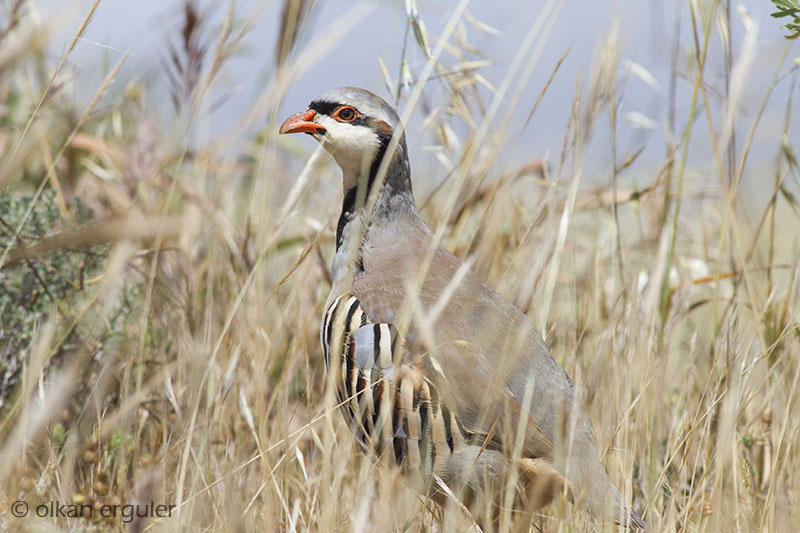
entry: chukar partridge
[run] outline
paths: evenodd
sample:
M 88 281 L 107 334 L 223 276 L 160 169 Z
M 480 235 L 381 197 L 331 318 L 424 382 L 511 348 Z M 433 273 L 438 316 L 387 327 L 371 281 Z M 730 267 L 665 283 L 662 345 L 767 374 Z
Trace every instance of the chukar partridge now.
M 482 518 L 488 515 L 480 509 L 495 509 L 490 521 L 496 520 L 505 502 L 529 513 L 562 494 L 582 505 L 598 519 L 612 519 L 630 528 L 645 528 L 641 517 L 627 508 L 599 459 L 590 421 L 571 380 L 527 317 L 486 285 L 439 244 L 415 207 L 406 144 L 398 114 L 383 99 L 366 90 L 347 87 L 328 91 L 282 124 L 279 133 L 308 133 L 321 143 L 343 170 L 344 199 L 336 233 L 336 250 L 332 266 L 332 288 L 322 315 L 321 341 L 325 364 L 332 376 L 344 416 L 364 448 L 395 462 L 441 504 L 454 495 Z

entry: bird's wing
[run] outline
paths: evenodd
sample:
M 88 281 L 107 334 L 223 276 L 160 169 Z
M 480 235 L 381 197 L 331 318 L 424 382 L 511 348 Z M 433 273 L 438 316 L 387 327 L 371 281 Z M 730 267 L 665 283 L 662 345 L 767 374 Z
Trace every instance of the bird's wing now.
M 560 413 L 572 407 L 573 389 L 571 381 L 553 358 L 539 335 L 524 315 L 485 285 L 472 272 L 458 273 L 462 262 L 438 246 L 417 295 L 423 313 L 413 313 L 406 335 L 407 357 L 423 357 L 427 376 L 453 407 L 460 421 L 468 430 L 488 435 L 510 452 L 520 426 L 524 424 L 523 453 L 529 457 L 548 457 L 552 455 L 553 439 Z M 392 323 L 400 319 L 408 299 L 408 284 L 425 264 L 425 256 L 430 248 L 428 238 L 414 241 L 397 240 L 385 246 L 364 249 L 364 273 L 354 281 L 351 289 L 371 322 Z M 442 295 L 451 292 L 451 297 L 432 322 L 423 315 L 435 309 Z M 447 285 L 460 278 L 454 289 Z M 526 397 L 528 408 L 523 408 Z

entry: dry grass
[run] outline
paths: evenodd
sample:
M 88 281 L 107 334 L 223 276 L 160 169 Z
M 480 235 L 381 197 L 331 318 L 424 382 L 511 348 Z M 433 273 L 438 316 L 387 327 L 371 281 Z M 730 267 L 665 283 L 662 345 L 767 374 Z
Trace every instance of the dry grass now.
M 177 21 L 166 69 L 174 83 L 175 128 L 162 132 L 144 109 L 145 89 L 139 82 L 107 96 L 119 63 L 83 110 L 60 90 L 71 46 L 55 70 L 41 59 L 48 28 L 26 14 L 27 3 L 9 2 L 0 21 L 0 184 L 3 196 L 27 194 L 30 210 L 52 197 L 61 216 L 44 238 L 30 235 L 26 225 L 1 226 L 0 283 L 19 273 L 54 271 L 53 254 L 66 248 L 103 250 L 100 270 L 75 283 L 72 297 L 49 294 L 49 311 L 36 320 L 0 412 L 0 530 L 84 530 L 92 520 L 33 516 L 40 502 L 163 503 L 177 506 L 171 518 L 103 521 L 103 526 L 134 531 L 440 530 L 441 512 L 359 452 L 330 398 L 318 344 L 318 322 L 327 291 L 340 185 L 338 168 L 325 157 L 308 159 L 308 142 L 276 137 L 276 116 L 271 109 L 262 133 L 250 135 L 246 118 L 234 138 L 197 143 L 191 134 L 211 84 L 250 27 L 228 10 L 221 28 L 202 27 L 204 11 L 186 8 L 186 21 Z M 388 84 L 404 108 L 437 83 L 446 97 L 427 109 L 421 132 L 433 132 L 448 177 L 424 203 L 423 214 L 448 247 L 534 320 L 583 394 L 608 471 L 655 531 L 790 531 L 800 520 L 800 218 L 797 165 L 789 139 L 776 131 L 774 175 L 751 177 L 745 162 L 762 110 L 793 104 L 768 98 L 743 130 L 734 119 L 747 75 L 746 45 L 721 80 L 707 76 L 708 41 L 731 35 L 729 2 L 692 2 L 692 28 L 682 28 L 675 50 L 692 50 L 688 58 L 674 56 L 669 105 L 674 141 L 661 164 L 649 170 L 610 143 L 608 179 L 600 187 L 584 185 L 583 158 L 590 143 L 614 138 L 625 83 L 616 33 L 612 30 L 595 61 L 595 73 L 578 89 L 564 123 L 562 154 L 516 168 L 503 160 L 501 131 L 517 131 L 512 119 L 533 112 L 519 97 L 526 84 L 546 86 L 557 65 L 536 64 L 562 2 L 548 2 L 503 79 L 485 80 L 464 35 L 489 30 L 458 6 L 444 35 L 430 38 L 418 14 L 410 13 L 407 45 L 430 59 L 413 73 L 407 62 Z M 281 65 L 258 101 L 278 101 L 296 75 L 317 60 L 320 49 L 303 45 L 308 2 L 287 0 L 275 49 Z M 584 513 L 561 502 L 536 515 L 532 531 L 584 531 L 599 527 Z M 693 137 L 700 128 L 710 132 L 716 167 L 704 182 L 686 160 Z M 740 184 L 756 178 L 763 182 L 764 198 L 745 198 Z M 688 117 L 674 113 L 675 92 L 685 91 L 692 104 Z M 770 84 L 794 83 L 797 76 L 787 60 Z M 21 520 L 11 515 L 13 501 L 28 501 L 32 514 Z M 456 510 L 444 522 L 454 529 L 472 527 Z M 76 198 L 92 212 L 93 222 L 78 221 Z M 6 324 L 0 324 L 0 343 L 11 337 Z M 633 187 L 632 170 L 645 185 Z

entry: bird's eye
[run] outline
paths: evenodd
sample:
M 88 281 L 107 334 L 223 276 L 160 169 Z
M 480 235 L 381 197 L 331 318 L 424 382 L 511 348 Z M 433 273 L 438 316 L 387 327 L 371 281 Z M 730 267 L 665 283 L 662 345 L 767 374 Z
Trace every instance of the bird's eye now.
M 354 107 L 348 106 L 343 106 L 338 108 L 333 117 L 340 122 L 351 122 L 357 118 L 358 113 Z

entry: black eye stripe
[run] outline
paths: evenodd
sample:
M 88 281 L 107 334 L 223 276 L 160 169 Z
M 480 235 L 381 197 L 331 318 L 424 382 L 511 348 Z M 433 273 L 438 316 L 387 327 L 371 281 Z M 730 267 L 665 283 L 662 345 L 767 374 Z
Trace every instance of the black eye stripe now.
M 310 109 L 318 113 L 330 116 L 336 108 L 340 107 L 342 104 L 326 101 L 322 101 L 316 100 L 309 103 L 309 109 Z
M 348 105 L 335 102 L 316 100 L 309 104 L 308 108 L 320 114 L 323 114 L 327 116 L 331 116 L 335 110 L 343 105 Z M 348 124 L 371 127 L 371 119 L 367 115 L 359 114 L 360 115 Z

